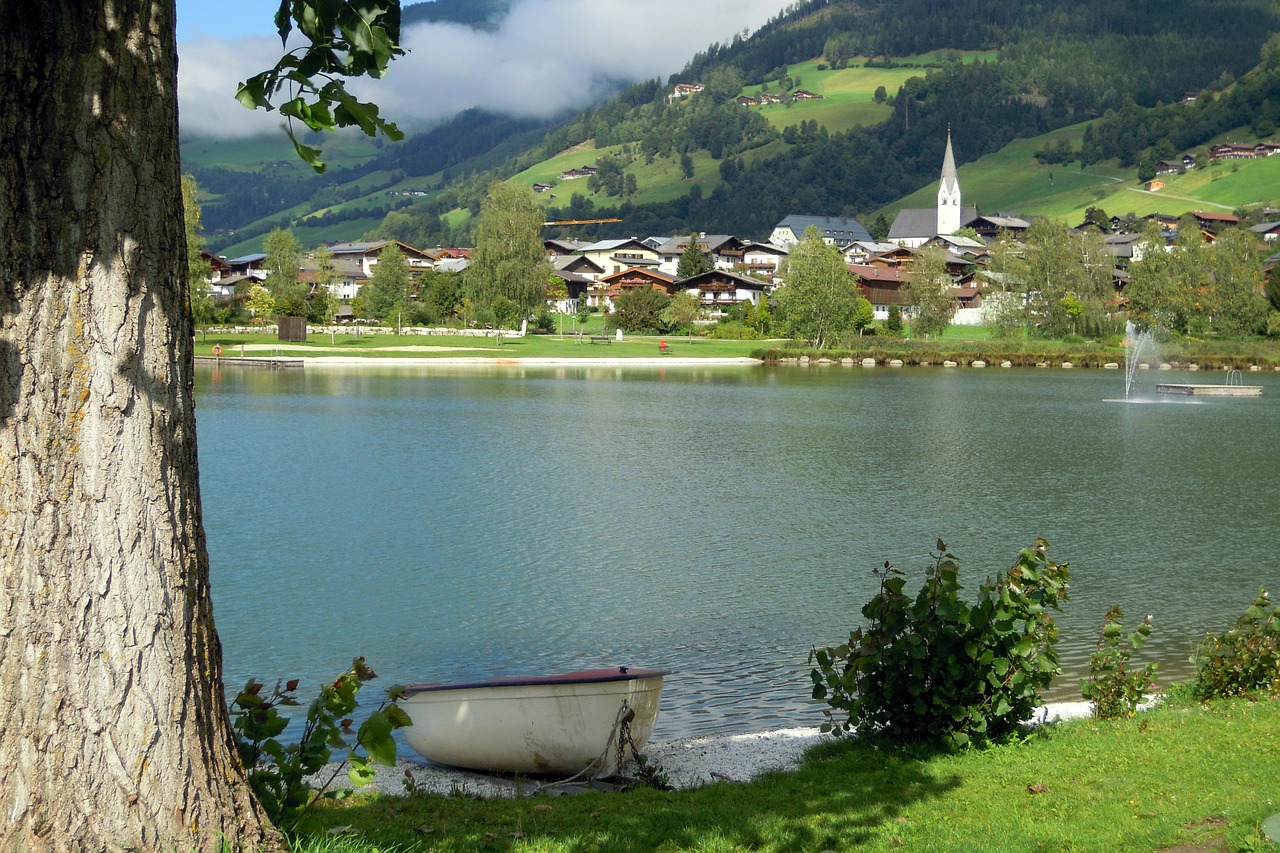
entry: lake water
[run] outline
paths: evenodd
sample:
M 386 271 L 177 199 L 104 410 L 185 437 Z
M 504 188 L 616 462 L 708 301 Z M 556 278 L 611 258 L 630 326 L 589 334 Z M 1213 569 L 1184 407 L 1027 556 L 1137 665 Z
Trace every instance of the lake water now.
M 383 678 L 371 685 L 539 673 L 618 664 L 671 668 L 655 738 L 817 724 L 820 709 L 809 701 L 808 649 L 845 639 L 875 587 L 872 570 L 887 560 L 908 571 L 915 590 L 939 537 L 958 556 L 969 593 L 1038 535 L 1050 541 L 1050 557 L 1072 564 L 1071 599 L 1060 617 L 1065 675 L 1050 698 L 1075 699 L 1104 614 L 1115 603 L 1126 608 L 1130 627 L 1150 612 L 1156 633 L 1146 650 L 1166 674 L 1187 673 L 1186 658 L 1204 632 L 1229 627 L 1263 585 L 1280 594 L 1275 548 L 1280 498 L 1280 376 L 1249 374 L 1245 382 L 1265 385 L 1262 399 L 1156 398 L 1154 380 L 1218 383 L 1222 374 L 1140 373 L 1131 403 L 1105 402 L 1124 393 L 1118 371 L 750 367 L 492 367 L 307 367 L 297 371 L 198 368 L 197 393 L 202 490 L 217 623 L 224 646 L 226 683 L 233 690 L 249 678 L 331 678 L 360 653 Z

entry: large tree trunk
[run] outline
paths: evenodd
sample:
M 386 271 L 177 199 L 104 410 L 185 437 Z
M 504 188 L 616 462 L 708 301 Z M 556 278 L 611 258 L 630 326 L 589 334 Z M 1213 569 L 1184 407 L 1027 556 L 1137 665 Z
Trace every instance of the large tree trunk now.
M 224 703 L 219 644 L 213 625 L 199 497 L 193 403 L 191 323 L 185 300 L 184 243 L 177 142 L 174 0 L 0 1 L 0 433 L 0 850 L 213 850 L 224 842 L 250 849 L 279 846 L 279 837 L 261 815 L 244 780 Z

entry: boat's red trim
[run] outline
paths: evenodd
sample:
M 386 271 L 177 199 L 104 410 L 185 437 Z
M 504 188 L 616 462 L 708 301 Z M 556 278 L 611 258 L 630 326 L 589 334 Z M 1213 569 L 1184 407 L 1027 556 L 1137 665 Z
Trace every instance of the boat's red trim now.
M 657 669 L 640 669 L 628 667 L 616 667 L 618 668 L 586 670 L 554 675 L 488 679 L 468 682 L 440 683 L 425 683 L 404 685 L 404 691 L 408 693 L 498 687 L 507 687 L 564 684 L 593 683 L 634 680 L 669 675 L 672 671 Z

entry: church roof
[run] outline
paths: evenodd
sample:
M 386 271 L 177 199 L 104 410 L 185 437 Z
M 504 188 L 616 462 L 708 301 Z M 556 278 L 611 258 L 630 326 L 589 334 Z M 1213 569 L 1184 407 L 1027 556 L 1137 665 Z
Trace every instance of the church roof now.
M 957 174 L 952 145 L 950 132 L 948 131 L 946 147 L 944 157 L 944 161 L 941 173 L 942 180 L 950 179 L 954 181 L 957 179 Z
M 936 208 L 922 208 L 920 209 L 903 209 L 899 211 L 890 229 L 887 239 L 891 241 L 918 238 L 927 238 L 937 236 L 938 217 Z M 978 218 L 977 206 L 962 206 L 959 227 L 964 227 Z
M 951 139 L 950 130 L 948 130 L 946 147 L 944 157 L 944 161 L 941 173 L 941 186 L 950 192 L 958 192 L 958 179 Z

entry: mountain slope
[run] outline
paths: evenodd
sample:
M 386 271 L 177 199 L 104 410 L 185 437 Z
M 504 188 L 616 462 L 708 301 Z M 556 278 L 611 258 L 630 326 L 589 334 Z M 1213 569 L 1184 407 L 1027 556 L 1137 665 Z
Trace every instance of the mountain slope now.
M 871 0 L 861 3 L 816 1 L 797 4 L 752 35 L 702 52 L 670 81 L 699 82 L 705 90 L 689 98 L 670 99 L 670 84 L 650 80 L 550 128 L 532 146 L 514 152 L 515 127 L 499 147 L 492 138 L 476 143 L 486 160 L 468 160 L 460 146 L 447 167 L 437 158 L 407 167 L 409 147 L 391 147 L 342 178 L 400 174 L 418 186 L 431 177 L 434 195 L 399 209 L 381 225 L 382 236 L 466 239 L 458 231 L 492 179 L 555 183 L 563 164 L 582 156 L 601 157 L 613 180 L 566 182 L 545 195 L 550 219 L 616 215 L 625 221 L 594 236 L 679 232 L 690 228 L 763 237 L 777 220 L 791 212 L 868 216 L 936 179 L 942 140 L 950 127 L 961 162 L 992 154 L 1012 142 L 1101 117 L 1071 155 L 1129 162 L 1175 144 L 1143 124 L 1147 115 L 1161 128 L 1159 103 L 1177 101 L 1186 89 L 1217 89 L 1203 127 L 1181 127 L 1188 146 L 1251 118 L 1229 118 L 1223 105 L 1256 62 L 1264 41 L 1280 28 L 1280 9 L 1268 0 L 1191 0 L 1183 4 L 1154 4 L 1141 0 L 1052 0 L 1023 4 L 992 0 Z M 742 107 L 736 98 L 765 89 L 783 96 L 790 105 Z M 1260 111 L 1280 81 L 1269 78 L 1237 107 Z M 793 93 L 802 88 L 828 95 L 821 101 L 796 101 Z M 882 99 L 866 88 L 873 74 L 881 75 Z M 982 60 L 960 62 L 961 49 Z M 500 149 L 513 155 L 496 164 Z

